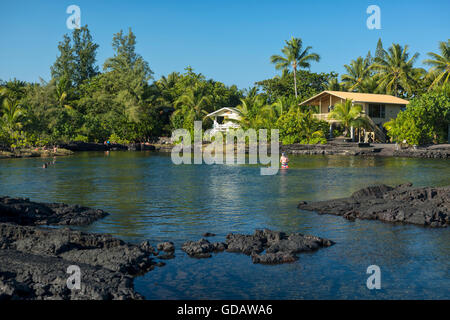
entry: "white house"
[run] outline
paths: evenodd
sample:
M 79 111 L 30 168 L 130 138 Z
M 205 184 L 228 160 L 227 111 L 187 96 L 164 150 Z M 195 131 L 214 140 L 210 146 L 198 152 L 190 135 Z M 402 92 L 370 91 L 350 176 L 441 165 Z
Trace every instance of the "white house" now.
M 224 107 L 205 116 L 213 119 L 213 127 L 211 133 L 212 134 L 218 131 L 222 132 L 226 132 L 230 129 L 237 129 L 241 126 L 236 122 L 241 119 L 240 112 L 236 108 L 232 108 Z

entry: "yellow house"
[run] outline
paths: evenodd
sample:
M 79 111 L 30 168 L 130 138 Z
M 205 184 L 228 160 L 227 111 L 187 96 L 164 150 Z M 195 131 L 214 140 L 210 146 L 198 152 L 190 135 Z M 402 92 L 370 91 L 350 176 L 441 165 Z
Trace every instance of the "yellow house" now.
M 384 94 L 373 94 L 349 92 L 335 91 L 324 91 L 300 103 L 300 106 L 319 106 L 319 113 L 314 115 L 319 119 L 324 120 L 330 123 L 330 130 L 333 123 L 338 122 L 339 121 L 328 119 L 329 112 L 332 110 L 335 104 L 345 102 L 346 99 L 351 100 L 353 104 L 358 104 L 362 106 L 363 113 L 369 117 L 369 122 L 371 122 L 375 134 L 378 140 L 384 141 L 386 137 L 385 136 L 382 125 L 391 119 L 396 117 L 399 112 L 405 108 L 410 101 L 393 96 Z M 353 136 L 353 129 L 352 131 L 352 138 Z

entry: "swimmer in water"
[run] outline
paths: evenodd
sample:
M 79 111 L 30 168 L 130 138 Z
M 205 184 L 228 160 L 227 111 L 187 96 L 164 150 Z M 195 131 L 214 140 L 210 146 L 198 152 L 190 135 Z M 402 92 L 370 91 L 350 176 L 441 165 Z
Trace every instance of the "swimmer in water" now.
M 286 169 L 288 168 L 288 164 L 289 160 L 285 153 L 283 152 L 280 159 L 281 167 L 282 169 Z
M 46 164 L 48 163 L 44 163 L 42 167 L 42 168 L 46 169 L 48 165 Z

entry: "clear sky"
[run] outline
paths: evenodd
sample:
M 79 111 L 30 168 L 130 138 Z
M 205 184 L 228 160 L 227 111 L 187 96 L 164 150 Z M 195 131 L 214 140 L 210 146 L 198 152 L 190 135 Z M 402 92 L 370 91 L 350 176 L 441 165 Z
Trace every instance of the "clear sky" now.
M 420 63 L 429 51 L 437 51 L 438 42 L 450 38 L 450 0 L 370 0 L 315 0 L 311 1 L 295 0 L 291 1 L 277 0 L 193 0 L 135 1 L 97 0 L 93 1 L 75 0 L 68 1 L 20 0 L 8 1 L 0 0 L 0 79 L 7 80 L 13 78 L 30 81 L 38 81 L 40 77 L 49 80 L 50 68 L 57 55 L 57 44 L 68 31 L 66 21 L 69 16 L 65 11 L 68 6 L 74 4 L 81 8 L 81 25 L 88 24 L 95 42 L 100 45 L 97 57 L 98 64 L 102 66 L 106 58 L 112 55 L 111 41 L 114 33 L 131 27 L 137 38 L 137 50 L 149 63 L 156 77 L 175 71 L 182 71 L 188 65 L 204 75 L 229 85 L 234 84 L 246 89 L 257 81 L 273 77 L 277 73 L 269 60 L 271 55 L 280 52 L 285 40 L 293 36 L 302 38 L 305 45 L 310 45 L 322 58 L 319 63 L 314 63 L 311 70 L 315 72 L 343 72 L 343 66 L 360 55 L 365 56 L 370 49 L 374 53 L 377 41 L 381 37 L 385 48 L 393 42 L 409 44 L 411 51 L 420 53 Z M 381 10 L 381 30 L 369 30 L 365 24 L 369 15 L 365 12 L 369 5 L 378 5 Z

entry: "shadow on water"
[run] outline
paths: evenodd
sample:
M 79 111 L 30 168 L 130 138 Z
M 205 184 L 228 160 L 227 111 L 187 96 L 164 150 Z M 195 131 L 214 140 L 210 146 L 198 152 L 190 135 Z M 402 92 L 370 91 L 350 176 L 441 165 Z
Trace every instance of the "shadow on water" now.
M 440 186 L 450 184 L 450 168 L 448 160 L 343 157 L 337 156 L 291 156 L 290 169 L 281 171 L 275 176 L 261 176 L 258 165 L 173 165 L 168 154 L 145 152 L 91 152 L 58 159 L 55 165 L 42 169 L 43 159 L 0 160 L 0 194 L 4 195 L 28 197 L 35 201 L 64 202 L 102 208 L 112 214 L 108 217 L 82 229 L 86 231 L 110 233 L 126 240 L 136 242 L 148 239 L 154 243 L 163 240 L 174 241 L 177 247 L 176 259 L 168 261 L 167 265 L 136 279 L 136 289 L 150 299 L 180 298 L 193 299 L 247 299 L 324 299 L 375 298 L 450 299 L 450 233 L 448 229 L 431 229 L 408 225 L 395 225 L 374 221 L 360 221 L 350 222 L 340 217 L 296 210 L 299 200 L 313 201 L 347 196 L 360 188 L 377 182 L 392 185 L 411 182 L 418 186 Z M 337 245 L 312 253 L 302 254 L 296 263 L 274 266 L 253 265 L 249 256 L 221 252 L 210 259 L 198 260 L 187 257 L 179 248 L 184 241 L 199 239 L 205 231 L 216 233 L 215 241 L 222 241 L 228 232 L 253 233 L 254 229 L 263 227 L 290 232 L 302 232 L 332 239 Z M 366 289 L 367 267 L 373 264 L 379 265 L 382 272 L 382 289 L 374 291 Z

